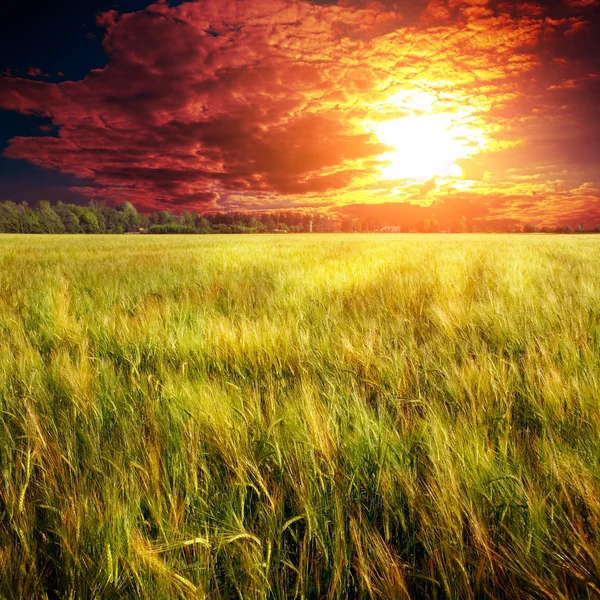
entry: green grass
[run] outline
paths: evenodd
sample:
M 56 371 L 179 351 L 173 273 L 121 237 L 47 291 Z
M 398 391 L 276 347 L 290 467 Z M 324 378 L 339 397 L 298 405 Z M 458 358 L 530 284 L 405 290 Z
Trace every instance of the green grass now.
M 520 598 L 575 599 L 600 597 L 600 236 L 310 235 L 304 236 L 0 236 L 0 598 L 211 598 L 382 598 L 463 599 Z

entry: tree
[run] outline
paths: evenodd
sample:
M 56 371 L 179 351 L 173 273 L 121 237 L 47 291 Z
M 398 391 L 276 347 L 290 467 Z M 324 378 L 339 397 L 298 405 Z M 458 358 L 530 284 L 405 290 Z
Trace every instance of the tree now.
M 19 214 L 18 206 L 13 201 L 6 201 L 0 204 L 0 232 L 5 233 L 16 233 L 20 231 Z
M 89 228 L 90 230 L 85 233 L 101 233 L 107 230 L 105 219 L 104 211 L 106 211 L 106 206 L 104 202 L 101 203 L 91 199 L 86 208 L 86 219 L 89 219 Z
M 127 230 L 126 221 L 126 216 L 122 211 L 104 206 L 101 210 L 103 218 L 105 230 L 112 233 L 122 233 Z
M 539 232 L 539 227 L 535 225 L 529 223 L 524 225 L 523 232 L 526 233 L 535 233 Z
M 152 225 L 149 229 L 149 233 L 154 234 L 196 234 L 196 229 L 192 226 L 187 226 L 176 223 L 169 223 L 171 224 L 157 225 Z
M 468 227 L 467 220 L 465 216 L 461 216 L 457 221 L 454 228 L 456 233 L 464 233 L 466 232 Z
M 250 229 L 256 232 L 260 229 L 261 225 L 261 224 L 253 215 L 249 220 L 247 225 L 249 229 Z
M 150 220 L 147 214 L 138 214 L 139 220 L 139 224 L 140 228 L 148 229 L 150 225 Z
M 180 216 L 179 222 L 180 220 L 181 225 L 188 227 L 195 227 L 196 215 L 195 215 L 191 212 L 187 211 L 183 211 Z
M 196 217 L 194 225 L 198 233 L 206 234 L 211 233 L 211 226 L 209 221 L 205 217 L 201 217 L 196 214 Z
M 573 230 L 571 226 L 559 226 L 555 228 L 555 233 L 573 233 Z
M 18 209 L 19 225 L 19 232 L 24 233 L 43 233 L 43 230 L 39 222 L 36 214 L 26 202 L 22 202 L 17 208 Z
M 40 200 L 37 205 L 36 209 L 38 221 L 44 233 L 65 233 L 65 228 L 60 218 L 47 200 Z
M 353 232 L 354 230 L 354 224 L 353 220 L 349 217 L 345 217 L 342 221 L 341 226 L 342 231 L 345 232 Z
M 73 212 L 77 215 L 82 232 L 87 234 L 100 233 L 100 228 L 97 217 L 93 209 L 86 207 L 71 205 Z
M 116 210 L 124 216 L 121 221 L 121 225 L 125 231 L 135 231 L 139 229 L 140 225 L 140 216 L 135 208 L 130 202 L 126 201 L 116 207 Z
M 168 211 L 162 211 L 154 212 L 150 217 L 150 225 L 164 225 L 172 223 L 173 219 L 172 214 Z
M 439 232 L 439 222 L 436 220 L 430 220 L 425 230 L 428 233 L 435 233 Z
M 59 201 L 55 207 L 54 211 L 60 219 L 66 233 L 81 233 L 82 231 L 78 217 L 73 211 L 70 206 Z

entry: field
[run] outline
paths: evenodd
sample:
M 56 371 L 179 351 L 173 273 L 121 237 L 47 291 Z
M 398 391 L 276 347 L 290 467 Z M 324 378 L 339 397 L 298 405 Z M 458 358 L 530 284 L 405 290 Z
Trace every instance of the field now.
M 143 598 L 462 599 L 523 598 L 572 599 L 600 597 L 600 236 L 436 235 L 350 235 L 277 236 L 0 236 L 0 598 Z

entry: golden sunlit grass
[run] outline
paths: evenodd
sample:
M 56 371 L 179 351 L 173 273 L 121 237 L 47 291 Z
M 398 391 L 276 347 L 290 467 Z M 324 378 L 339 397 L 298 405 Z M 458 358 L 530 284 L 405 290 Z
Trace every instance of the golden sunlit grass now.
M 600 594 L 600 240 L 592 236 L 299 236 L 104 237 L 0 236 L 0 596 L 4 598 L 465 598 L 597 598 Z

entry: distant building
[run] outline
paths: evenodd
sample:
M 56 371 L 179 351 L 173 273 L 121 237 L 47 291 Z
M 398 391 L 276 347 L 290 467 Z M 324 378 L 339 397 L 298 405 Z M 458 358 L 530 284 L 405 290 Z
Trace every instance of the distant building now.
M 401 233 L 401 226 L 396 226 L 386 225 L 379 230 L 379 232 L 384 233 Z

